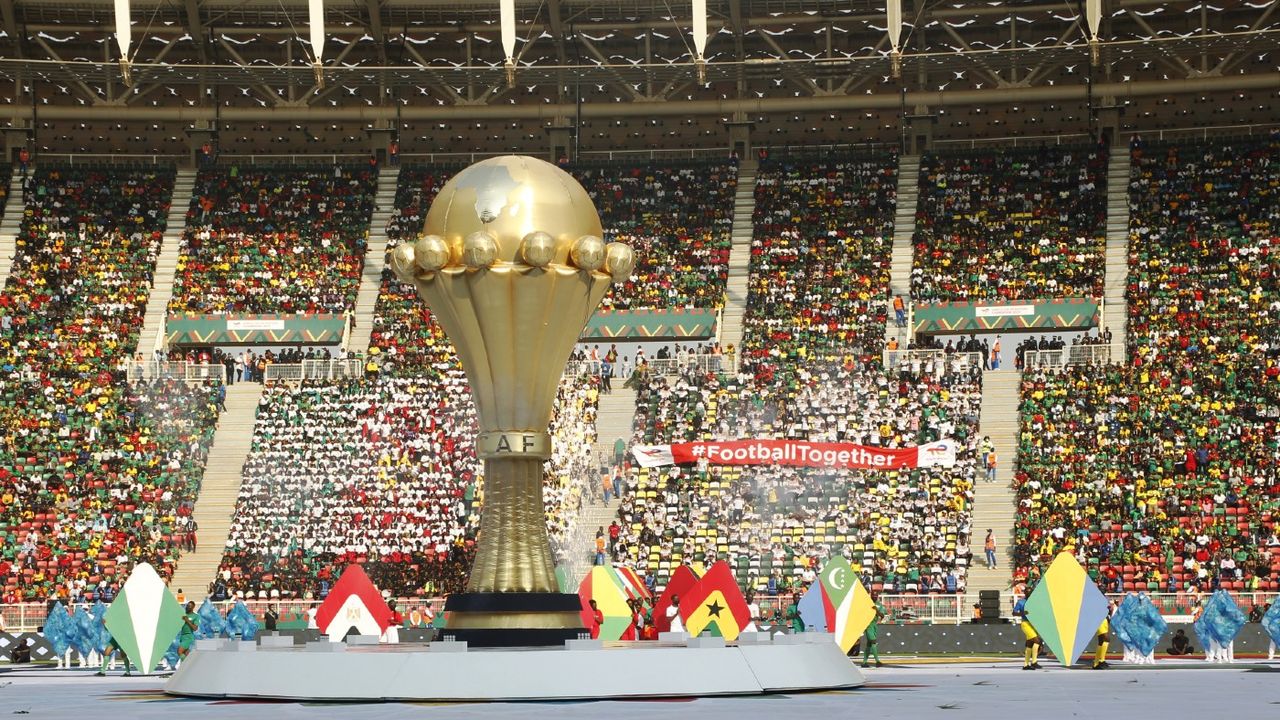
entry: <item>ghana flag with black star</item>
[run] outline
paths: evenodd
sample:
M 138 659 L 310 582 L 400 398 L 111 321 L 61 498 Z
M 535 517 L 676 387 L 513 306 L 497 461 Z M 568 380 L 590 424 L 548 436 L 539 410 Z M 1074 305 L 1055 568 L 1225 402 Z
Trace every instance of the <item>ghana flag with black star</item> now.
M 692 589 L 680 601 L 680 614 L 686 630 L 691 636 L 697 636 L 706 630 L 729 641 L 735 640 L 751 621 L 750 611 L 729 565 L 723 560 L 713 565 Z

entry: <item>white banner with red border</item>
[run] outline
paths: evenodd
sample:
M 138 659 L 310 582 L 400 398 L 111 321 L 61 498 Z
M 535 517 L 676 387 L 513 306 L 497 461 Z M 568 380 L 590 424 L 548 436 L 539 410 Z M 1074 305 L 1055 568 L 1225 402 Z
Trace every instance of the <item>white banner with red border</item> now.
M 904 448 L 885 448 L 847 443 L 822 443 L 797 440 L 748 439 L 739 440 L 680 443 L 665 445 L 637 445 L 632 448 L 632 454 L 640 466 L 645 468 L 697 463 L 704 460 L 711 465 L 769 465 L 884 470 L 934 466 L 953 467 L 956 460 L 956 442 L 950 439 Z

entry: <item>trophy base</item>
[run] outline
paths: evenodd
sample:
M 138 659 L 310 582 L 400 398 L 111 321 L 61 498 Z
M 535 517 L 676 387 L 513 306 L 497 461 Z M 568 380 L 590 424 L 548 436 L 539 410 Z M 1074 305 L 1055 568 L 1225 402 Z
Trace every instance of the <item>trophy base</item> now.
M 547 593 L 469 592 L 449 596 L 445 605 L 447 625 L 441 632 L 442 637 L 467 642 L 470 647 L 521 647 L 560 646 L 567 640 L 576 639 L 588 632 L 583 626 L 581 615 L 581 600 L 577 594 Z

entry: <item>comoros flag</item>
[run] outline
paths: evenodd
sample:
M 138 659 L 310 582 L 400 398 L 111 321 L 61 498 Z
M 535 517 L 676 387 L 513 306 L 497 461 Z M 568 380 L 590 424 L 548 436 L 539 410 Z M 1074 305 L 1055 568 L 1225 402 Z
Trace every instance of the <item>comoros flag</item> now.
M 876 612 L 875 604 L 855 570 L 845 558 L 836 555 L 823 566 L 816 582 L 811 585 L 800 601 L 799 608 L 801 618 L 807 630 L 831 633 L 843 652 L 848 653 L 874 619 Z
M 332 589 L 324 602 L 317 610 L 316 619 L 319 629 L 333 641 L 340 641 L 354 628 L 359 635 L 381 636 L 390 624 L 390 610 L 377 589 L 359 565 L 353 564 L 348 566 Z
M 724 561 L 718 561 L 700 578 L 697 584 L 682 597 L 680 604 L 680 614 L 687 632 L 692 636 L 699 636 L 704 630 L 733 642 L 752 622 L 749 608 L 728 563 Z

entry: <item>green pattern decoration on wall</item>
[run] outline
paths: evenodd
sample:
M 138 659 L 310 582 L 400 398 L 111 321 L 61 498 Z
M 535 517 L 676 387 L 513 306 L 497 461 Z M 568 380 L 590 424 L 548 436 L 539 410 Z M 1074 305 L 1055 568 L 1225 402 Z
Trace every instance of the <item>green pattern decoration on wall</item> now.
M 716 331 L 717 311 L 713 309 L 697 309 L 673 308 L 664 309 L 611 310 L 598 312 L 589 321 L 581 336 L 582 341 L 643 340 L 701 340 L 713 337 Z
M 1056 298 L 1052 299 L 972 302 L 947 302 L 918 304 L 913 309 L 914 332 L 929 334 L 975 333 L 1020 330 L 1082 330 L 1099 326 L 1101 306 L 1095 298 Z
M 209 314 L 170 314 L 165 327 L 169 345 L 271 345 L 294 344 L 336 344 L 341 342 L 345 325 L 345 317 L 335 314 L 292 315 Z

